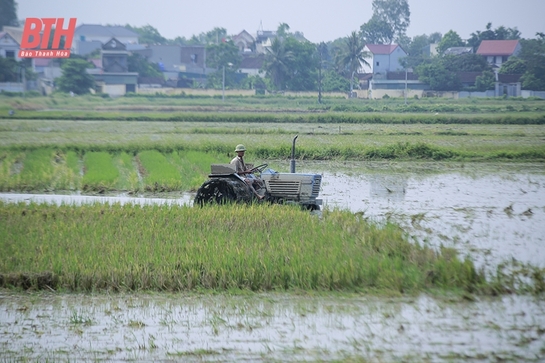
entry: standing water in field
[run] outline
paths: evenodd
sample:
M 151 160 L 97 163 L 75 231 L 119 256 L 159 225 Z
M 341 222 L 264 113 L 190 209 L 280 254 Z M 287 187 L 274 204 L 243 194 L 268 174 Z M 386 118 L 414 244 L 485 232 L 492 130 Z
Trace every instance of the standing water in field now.
M 463 256 L 468 255 L 479 266 L 493 271 L 501 262 L 514 260 L 545 268 L 545 169 L 543 165 L 481 164 L 462 167 L 439 169 L 433 164 L 417 164 L 410 170 L 382 166 L 358 171 L 353 163 L 351 171 L 346 165 L 339 173 L 324 172 L 324 185 L 321 195 L 328 208 L 347 208 L 356 213 L 362 213 L 371 220 L 382 221 L 388 219 L 397 223 L 416 241 L 434 246 L 454 247 Z
M 512 361 L 541 361 L 544 347 L 545 305 L 535 297 L 511 296 L 492 299 L 484 298 L 474 302 L 424 296 L 397 298 L 338 295 L 256 294 L 246 296 L 165 294 L 108 295 L 56 294 L 24 295 L 0 292 L 0 350 L 7 361 L 129 361 L 140 362 L 157 361 L 224 362 L 247 361 L 290 362 L 339 360 L 360 361 L 354 357 L 362 357 L 365 361 L 442 362 L 474 361 L 485 362 Z
M 133 295 L 23 294 L 0 290 L 0 351 L 4 359 L 67 361 L 82 360 L 133 361 L 290 361 L 348 359 L 361 358 L 372 361 L 429 361 L 433 362 L 474 361 L 541 361 L 545 355 L 545 305 L 542 297 L 514 295 L 494 298 L 468 296 L 469 301 L 460 298 L 402 297 L 391 298 L 350 295 L 251 294 L 247 296 L 172 294 Z M 545 171 L 543 165 L 519 165 L 505 164 L 460 166 L 412 163 L 408 166 L 343 164 L 333 173 L 331 165 L 310 162 L 299 170 L 324 173 L 321 195 L 325 208 L 349 209 L 379 223 L 389 219 L 399 224 L 414 241 L 432 246 L 443 245 L 457 249 L 462 256 L 468 255 L 479 266 L 490 272 L 505 261 L 517 261 L 541 267 L 545 265 L 544 245 L 545 231 Z M 0 199 L 11 202 L 84 203 L 93 202 L 154 204 L 191 204 L 191 194 L 157 198 L 110 197 L 1 194 Z

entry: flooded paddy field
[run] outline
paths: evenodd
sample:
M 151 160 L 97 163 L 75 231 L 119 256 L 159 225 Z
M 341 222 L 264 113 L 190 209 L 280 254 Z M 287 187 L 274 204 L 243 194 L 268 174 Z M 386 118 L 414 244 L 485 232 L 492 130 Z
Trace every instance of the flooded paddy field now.
M 543 268 L 545 263 L 545 164 L 507 164 L 503 163 L 481 164 L 434 164 L 430 163 L 414 164 L 374 164 L 361 173 L 361 167 L 355 163 L 345 163 L 339 167 L 339 172 L 325 172 L 322 197 L 329 208 L 347 208 L 356 213 L 360 213 L 372 220 L 394 220 L 416 241 L 434 246 L 442 245 L 456 248 L 462 256 L 469 256 L 479 267 L 495 270 L 500 263 L 514 260 Z
M 455 362 L 542 361 L 545 353 L 545 305 L 535 297 L 511 296 L 491 299 L 485 298 L 472 302 L 425 296 L 396 298 L 337 295 L 260 294 L 245 296 L 213 295 L 90 295 L 51 294 L 27 295 L 4 292 L 0 294 L 0 347 L 4 361 L 27 359 L 31 361 L 127 361 L 141 362 L 154 361 L 224 362 L 247 361 L 362 361 L 381 362 L 404 361 Z
M 41 293 L 17 293 L 3 290 L 0 294 L 0 350 L 5 360 L 96 361 L 323 361 L 335 360 L 385 362 L 396 361 L 413 361 L 450 362 L 543 361 L 545 357 L 545 301 L 543 296 L 509 295 L 497 297 L 427 295 L 395 297 L 335 294 L 293 293 L 268 293 L 233 296 L 229 294 L 172 294 L 96 295 Z M 491 273 L 501 266 L 517 269 L 527 265 L 545 268 L 545 167 L 541 164 L 523 164 L 355 163 L 328 164 L 305 162 L 298 165 L 298 170 L 324 173 L 322 193 L 325 208 L 347 209 L 376 221 L 392 220 L 402 227 L 410 239 L 422 244 L 453 247 L 463 256 L 469 256 L 479 268 Z M 191 204 L 192 194 L 134 197 L 129 196 L 35 195 L 1 194 L 0 199 L 7 201 L 29 201 L 57 203 L 118 202 Z

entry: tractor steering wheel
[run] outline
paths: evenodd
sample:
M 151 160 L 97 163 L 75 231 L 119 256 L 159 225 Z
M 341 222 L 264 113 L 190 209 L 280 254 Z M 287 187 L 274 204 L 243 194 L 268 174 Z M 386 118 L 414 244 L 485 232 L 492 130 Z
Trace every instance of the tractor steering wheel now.
M 269 165 L 265 163 L 257 166 L 249 170 L 253 173 L 257 171 L 261 174 L 267 167 Z

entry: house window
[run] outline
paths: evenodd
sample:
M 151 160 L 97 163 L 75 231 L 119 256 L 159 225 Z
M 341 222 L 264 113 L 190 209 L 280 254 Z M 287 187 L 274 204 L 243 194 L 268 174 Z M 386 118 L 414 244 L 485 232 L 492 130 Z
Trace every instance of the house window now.
M 380 62 L 378 60 L 376 63 L 376 66 L 380 66 Z
M 7 50 L 6 49 L 5 56 L 7 58 L 15 58 L 15 51 Z
M 196 64 L 197 62 L 197 54 L 191 54 L 191 60 L 193 64 Z
M 85 35 L 80 35 L 80 41 L 85 41 Z

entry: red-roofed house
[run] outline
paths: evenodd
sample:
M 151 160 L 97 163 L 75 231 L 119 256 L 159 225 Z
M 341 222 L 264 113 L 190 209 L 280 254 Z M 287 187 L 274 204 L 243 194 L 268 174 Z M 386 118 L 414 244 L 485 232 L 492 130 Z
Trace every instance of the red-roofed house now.
M 371 56 L 366 59 L 370 66 L 364 65 L 363 64 L 361 73 L 371 73 L 375 74 L 379 73 L 383 74 L 390 72 L 404 70 L 400 63 L 400 59 L 407 56 L 406 52 L 399 45 L 395 44 L 384 45 L 378 44 L 368 44 L 364 47 L 364 51 L 370 52 Z
M 519 40 L 483 40 L 480 45 L 476 53 L 476 54 L 484 56 L 486 58 L 487 62 L 498 67 L 498 68 L 512 56 L 516 56 L 520 52 L 521 48 Z

